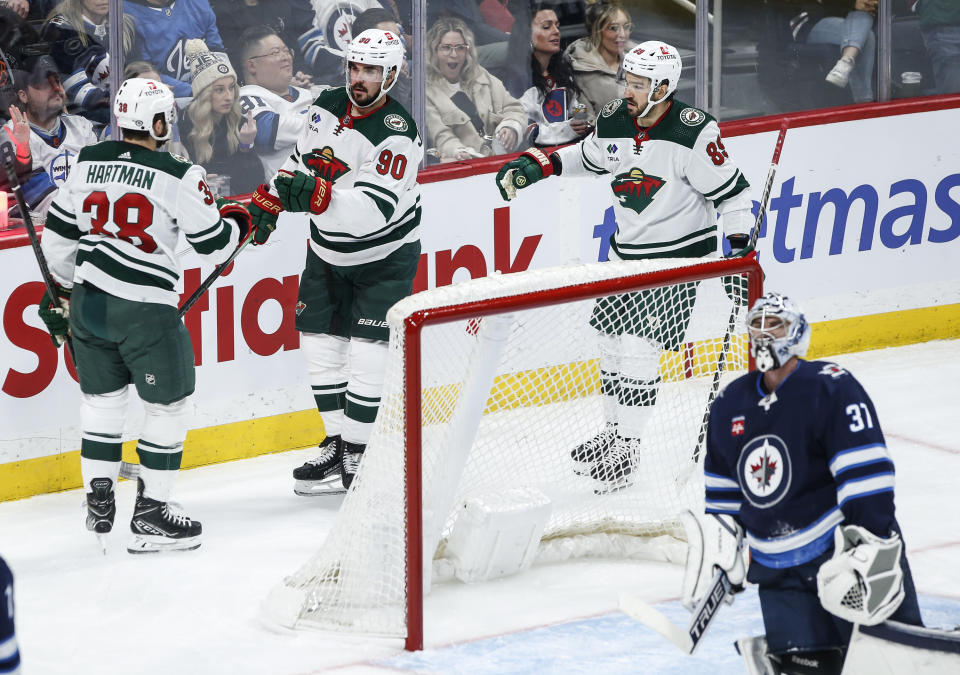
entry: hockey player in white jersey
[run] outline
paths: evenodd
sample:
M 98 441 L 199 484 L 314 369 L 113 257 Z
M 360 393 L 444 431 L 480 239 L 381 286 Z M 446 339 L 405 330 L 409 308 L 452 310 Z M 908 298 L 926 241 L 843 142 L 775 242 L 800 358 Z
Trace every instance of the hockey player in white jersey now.
M 707 113 L 673 98 L 683 66 L 677 49 L 662 42 L 647 41 L 630 50 L 623 58 L 624 97 L 607 102 L 598 115 L 596 129 L 580 142 L 547 155 L 533 147 L 503 166 L 495 177 L 503 199 L 513 199 L 517 190 L 552 175 L 576 176 L 609 175 L 617 227 L 609 242 L 611 260 L 719 256 L 717 214 L 722 215 L 722 227 L 733 255 L 746 255 L 753 221 L 748 183 L 725 151 L 717 122 Z M 655 405 L 659 384 L 659 357 L 662 349 L 675 349 L 682 343 L 696 296 L 696 283 L 671 288 L 609 297 L 596 302 L 591 322 L 600 337 L 600 365 L 605 427 L 571 452 L 576 471 L 598 480 L 598 493 L 630 486 L 645 425 Z
M 253 147 L 262 161 L 266 177 L 273 176 L 287 160 L 306 124 L 306 113 L 313 100 L 309 91 L 293 85 L 293 53 L 271 27 L 261 26 L 244 31 L 245 40 L 241 53 L 245 84 L 240 88 L 239 99 L 242 115 L 251 112 L 258 128 Z
M 419 229 L 421 211 L 417 172 L 424 151 L 414 120 L 402 106 L 387 96 L 403 62 L 403 44 L 393 32 L 368 28 L 349 44 L 345 66 L 346 87 L 323 91 L 308 111 L 307 126 L 288 160 L 268 186 L 263 184 L 253 195 L 251 210 L 257 228 L 255 242 L 265 242 L 282 210 L 309 214 L 310 242 L 296 309 L 296 327 L 301 333 L 301 352 L 306 360 L 312 389 L 327 434 L 319 456 L 294 471 L 296 493 L 306 495 L 349 489 L 371 433 L 379 407 L 387 355 L 388 328 L 385 319 L 388 308 L 411 292 L 420 252 Z
M 102 537 L 112 530 L 116 509 L 114 491 L 121 462 L 121 442 L 130 384 L 135 386 L 146 413 L 137 449 L 140 461 L 137 498 L 130 526 L 134 536 L 127 549 L 132 553 L 194 549 L 200 545 L 201 527 L 169 500 L 180 463 L 188 413 L 188 399 L 196 386 L 191 339 L 177 312 L 181 269 L 175 250 L 180 232 L 196 252 L 213 264 L 225 261 L 249 230 L 249 213 L 239 204 L 215 199 L 206 184 L 204 169 L 157 149 L 170 139 L 175 100 L 168 88 L 158 81 L 134 78 L 121 83 L 113 108 L 125 140 L 107 141 L 82 149 L 72 173 L 51 205 L 41 246 L 59 290 L 60 299 L 42 298 L 39 314 L 59 345 L 71 335 L 81 391 L 81 471 L 88 501 L 87 528 Z
M 19 156 L 23 150 L 16 133 L 24 121 L 29 124 L 28 154 L 31 173 L 23 182 L 24 196 L 35 218 L 41 221 L 45 219 L 48 206 L 57 190 L 67 179 L 81 149 L 97 142 L 97 129 L 91 121 L 78 115 L 64 114 L 66 95 L 55 65 L 49 56 L 44 55 L 32 60 L 29 70 L 14 70 L 14 85 L 19 107 L 13 107 L 8 111 L 11 117 L 3 129 L 16 143 Z

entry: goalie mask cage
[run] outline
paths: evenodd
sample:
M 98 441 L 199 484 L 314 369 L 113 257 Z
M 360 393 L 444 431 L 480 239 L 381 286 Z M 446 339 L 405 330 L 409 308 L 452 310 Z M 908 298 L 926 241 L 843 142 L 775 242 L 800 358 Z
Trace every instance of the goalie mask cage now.
M 423 599 L 433 582 L 458 583 L 445 546 L 466 499 L 495 501 L 511 490 L 532 490 L 549 501 L 549 513 L 535 560 L 553 562 L 576 556 L 632 557 L 682 562 L 686 550 L 678 515 L 684 508 L 703 509 L 703 479 L 697 463 L 705 411 L 719 384 L 718 367 L 728 379 L 748 367 L 748 346 L 742 322 L 748 305 L 761 295 L 762 277 L 755 259 L 704 260 L 666 259 L 564 266 L 488 277 L 423 292 L 399 301 L 389 312 L 390 346 L 380 411 L 358 473 L 321 548 L 298 570 L 273 588 L 262 605 L 268 620 L 290 628 L 302 626 L 406 638 L 406 649 L 423 648 Z M 600 364 L 613 351 L 626 374 L 636 340 L 609 338 L 622 333 L 653 335 L 664 349 L 659 354 L 656 398 L 633 463 L 632 485 L 606 492 L 602 481 L 575 473 L 570 450 L 606 428 Z

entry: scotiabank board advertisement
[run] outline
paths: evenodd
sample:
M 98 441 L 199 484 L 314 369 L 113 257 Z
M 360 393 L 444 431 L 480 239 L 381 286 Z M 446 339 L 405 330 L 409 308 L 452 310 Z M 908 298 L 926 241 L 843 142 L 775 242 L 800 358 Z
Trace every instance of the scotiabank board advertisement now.
M 768 289 L 783 291 L 798 300 L 814 322 L 960 304 L 960 144 L 954 140 L 960 111 L 953 108 L 879 116 L 792 127 L 787 135 L 758 246 Z M 201 428 L 313 408 L 292 314 L 309 231 L 305 217 L 284 215 L 267 246 L 249 247 L 184 320 L 193 337 L 198 379 L 191 428 Z M 608 178 L 552 178 L 522 191 L 509 205 L 501 200 L 488 163 L 480 174 L 423 183 L 422 255 L 415 287 L 419 290 L 491 274 L 606 259 L 608 238 L 616 227 Z M 79 449 L 79 389 L 64 361 L 63 350 L 55 350 L 35 311 L 44 289 L 29 245 L 0 250 L 3 335 L 0 341 L 0 465 Z M 759 201 L 777 136 L 777 123 L 724 125 L 724 146 L 752 184 L 754 201 Z M 186 297 L 210 271 L 184 245 L 180 246 Z M 137 423 L 135 413 L 127 431 L 135 438 Z

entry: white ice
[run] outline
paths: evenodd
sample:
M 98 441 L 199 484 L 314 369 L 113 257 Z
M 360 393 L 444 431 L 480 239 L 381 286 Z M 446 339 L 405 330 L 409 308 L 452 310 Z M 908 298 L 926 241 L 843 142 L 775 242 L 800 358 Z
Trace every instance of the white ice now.
M 182 472 L 175 493 L 188 512 L 204 522 L 204 545 L 194 552 L 153 556 L 130 556 L 125 549 L 134 485 L 126 481 L 119 486 L 117 524 L 104 557 L 83 525 L 83 493 L 77 490 L 0 504 L 0 550 L 16 573 L 16 622 L 26 675 L 211 673 L 296 675 L 315 672 L 522 673 L 536 672 L 743 673 L 732 640 L 763 631 L 755 591 L 740 594 L 732 606 L 724 607 L 694 658 L 685 655 L 660 637 L 616 610 L 619 593 L 639 594 L 682 625 L 688 616 L 678 603 L 681 569 L 669 564 L 583 561 L 538 567 L 522 575 L 468 587 L 458 583 L 437 586 L 426 602 L 426 651 L 406 654 L 399 641 L 310 631 L 276 632 L 259 623 L 258 606 L 270 587 L 297 568 L 322 541 L 342 498 L 303 498 L 293 495 L 290 473 L 311 451 L 299 450 Z M 960 625 L 960 529 L 955 518 L 960 509 L 960 448 L 955 425 L 960 395 L 960 341 L 941 341 L 835 357 L 859 378 L 873 398 L 897 468 L 897 508 L 925 619 L 932 626 Z

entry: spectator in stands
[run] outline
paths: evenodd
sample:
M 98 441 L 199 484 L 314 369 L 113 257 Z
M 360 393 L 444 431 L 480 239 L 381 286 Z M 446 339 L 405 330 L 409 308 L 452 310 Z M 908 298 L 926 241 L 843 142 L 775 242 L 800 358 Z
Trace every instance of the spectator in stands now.
M 192 86 L 193 98 L 180 123 L 180 133 L 193 161 L 203 166 L 207 171 L 208 184 L 221 196 L 249 193 L 264 181 L 264 172 L 261 162 L 252 149 L 257 130 L 251 111 L 241 114 L 238 98 L 238 88 L 236 74 L 226 54 L 208 52 L 199 40 L 187 42 L 186 50 L 193 72 Z
M 153 65 L 145 61 L 130 61 L 125 65 L 123 73 L 123 80 L 134 78 L 150 79 L 156 81 L 162 81 L 159 73 Z M 162 150 L 181 157 L 188 160 L 190 155 L 180 138 L 180 123 L 175 119 L 172 125 L 171 139 L 164 144 Z M 181 115 L 175 100 L 175 109 L 178 119 Z
M 572 43 L 566 50 L 574 69 L 574 77 L 583 94 L 583 98 L 595 111 L 599 111 L 608 101 L 622 96 L 622 88 L 618 81 L 618 71 L 624 52 L 634 44 L 630 40 L 632 25 L 629 15 L 616 0 L 597 0 L 587 7 L 585 14 L 585 25 L 588 35 Z
M 52 55 L 61 74 L 65 76 L 64 85 L 69 103 L 75 111 L 96 122 L 107 124 L 110 118 L 108 82 L 109 78 L 108 29 L 109 0 L 65 0 L 56 6 L 41 30 L 41 39 L 49 43 Z
M 56 0 L 1 0 L 0 5 L 4 5 L 17 14 L 20 18 L 29 20 L 32 22 L 41 22 L 46 19 L 56 4 Z
M 160 71 L 163 82 L 171 86 L 177 98 L 190 97 L 189 71 L 185 57 L 185 42 L 190 39 L 203 39 L 208 49 L 223 52 L 224 46 L 216 25 L 216 18 L 207 0 L 124 0 L 124 14 L 131 19 L 132 34 L 124 40 L 124 49 L 127 59 L 149 61 Z
M 455 18 L 441 18 L 434 23 L 427 35 L 427 58 L 428 62 L 426 116 L 427 130 L 433 146 L 432 153 L 443 161 L 460 160 L 514 151 L 518 146 L 526 125 L 526 114 L 521 103 L 509 94 L 502 82 L 478 64 L 473 33 L 462 20 Z
M 960 3 L 956 0 L 919 0 L 920 25 L 924 43 L 931 61 L 937 93 L 943 94 L 960 92 Z
M 306 123 L 306 113 L 314 98 L 308 90 L 293 85 L 293 64 L 292 51 L 270 27 L 261 26 L 247 29 L 243 34 L 241 55 L 244 85 L 240 90 L 240 100 L 241 112 L 245 115 L 251 112 L 257 129 L 254 145 L 263 165 L 265 176 L 274 176 L 289 155 Z
M 529 23 L 517 27 L 517 33 L 523 33 L 522 41 L 531 46 L 530 54 L 526 58 L 528 74 L 532 77 L 532 85 L 522 95 L 520 99 L 531 123 L 530 140 L 539 146 L 546 147 L 572 142 L 586 135 L 591 129 L 590 122 L 596 118 L 596 112 L 590 104 L 583 99 L 583 94 L 575 82 L 573 67 L 568 56 L 561 51 L 559 21 L 555 10 L 549 5 L 534 5 L 534 14 Z
M 356 17 L 351 27 L 351 35 L 358 35 L 367 29 L 374 28 L 391 32 L 399 37 L 404 45 L 405 51 L 409 57 L 408 45 L 402 33 L 402 28 L 397 21 L 394 14 L 386 9 L 378 8 L 371 8 L 363 12 Z M 390 90 L 389 96 L 400 103 L 408 111 L 412 109 L 412 88 L 409 63 L 405 57 L 404 63 L 398 76 L 397 81 Z
M 309 34 L 315 30 L 313 26 L 315 15 L 310 0 L 210 0 L 210 4 L 216 16 L 217 26 L 226 48 L 226 52 L 231 62 L 240 63 L 242 46 L 241 37 L 245 29 L 256 26 L 266 26 L 272 28 L 288 47 L 297 47 L 301 38 L 309 40 Z M 313 65 L 306 62 L 303 49 L 296 49 L 294 57 L 294 82 L 296 86 L 309 87 L 311 83 L 310 71 Z
M 507 34 L 512 34 L 515 19 L 508 6 L 509 2 L 506 0 L 482 0 L 477 8 L 486 24 Z
M 823 0 L 815 3 L 803 3 L 804 10 L 791 20 L 791 26 L 796 40 L 810 44 L 821 44 L 838 45 L 841 50 L 841 57 L 826 76 L 826 82 L 839 87 L 849 87 L 855 103 L 863 103 L 875 100 L 871 80 L 875 59 L 876 42 L 872 28 L 877 9 L 878 0 Z

